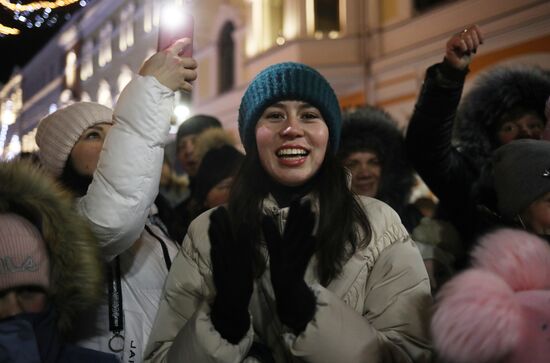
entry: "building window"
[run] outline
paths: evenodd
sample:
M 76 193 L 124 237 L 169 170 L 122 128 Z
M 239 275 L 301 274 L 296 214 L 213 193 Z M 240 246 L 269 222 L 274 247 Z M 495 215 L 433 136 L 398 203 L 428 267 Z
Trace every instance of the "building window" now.
M 65 71 L 65 75 L 66 83 L 67 87 L 73 87 L 75 83 L 76 71 L 76 62 L 77 58 L 75 52 L 73 51 L 69 51 L 66 56 Z
M 144 21 L 143 26 L 144 26 L 144 30 L 147 34 L 148 33 L 152 30 L 153 26 L 153 10 L 154 6 L 152 0 L 145 0 L 144 7 L 144 18 L 143 16 Z
M 82 81 L 86 80 L 93 75 L 93 44 L 91 40 L 88 40 L 84 45 L 82 49 L 82 60 L 80 73 L 80 77 Z
M 153 21 L 153 25 L 154 27 L 158 27 L 160 22 L 161 8 L 161 2 L 159 1 L 154 1 L 153 4 L 153 17 L 152 15 Z
M 74 103 L 73 97 L 73 93 L 70 89 L 66 89 L 62 91 L 59 98 L 59 102 L 58 104 L 60 108 L 67 106 L 73 103 Z
M 112 97 L 111 93 L 110 86 L 106 80 L 101 80 L 98 88 L 97 97 L 97 102 L 108 107 L 112 107 Z
M 283 33 L 283 22 L 284 5 L 282 0 L 259 0 L 250 2 L 250 16 L 251 32 L 247 35 L 246 46 L 246 55 L 253 56 L 272 47 L 277 44 L 282 45 L 281 43 L 284 38 Z
M 120 18 L 119 46 L 120 51 L 124 51 L 130 47 L 134 44 L 133 18 L 135 7 L 133 3 L 130 3 L 122 10 Z
M 340 14 L 339 10 L 340 6 L 340 0 L 314 0 L 314 15 L 315 33 L 321 33 L 340 32 Z
M 22 136 L 21 150 L 22 152 L 26 152 L 30 153 L 38 151 L 38 147 L 35 140 L 37 129 L 37 128 L 32 129 L 30 132 Z
M 442 3 L 452 1 L 450 0 L 414 0 L 414 6 L 417 12 L 418 11 L 423 11 L 429 8 Z
M 90 96 L 87 92 L 82 92 L 80 96 L 80 101 L 83 102 L 91 102 L 92 100 Z
M 112 32 L 113 28 L 111 23 L 109 22 L 101 29 L 99 37 L 99 57 L 98 62 L 100 67 L 104 66 L 112 60 L 112 53 L 111 40 Z
M 118 95 L 124 88 L 131 80 L 133 76 L 132 72 L 128 66 L 124 65 L 121 69 L 120 73 L 117 80 L 118 91 Z
M 218 69 L 219 79 L 219 92 L 222 93 L 232 89 L 234 85 L 234 47 L 233 34 L 235 29 L 233 23 L 227 22 L 223 27 L 220 34 L 218 45 L 219 59 L 218 63 L 219 65 Z

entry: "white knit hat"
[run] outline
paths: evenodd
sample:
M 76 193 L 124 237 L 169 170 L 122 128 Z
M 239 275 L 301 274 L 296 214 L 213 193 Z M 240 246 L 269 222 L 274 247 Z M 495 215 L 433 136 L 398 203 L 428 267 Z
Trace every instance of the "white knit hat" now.
M 47 171 L 57 177 L 61 174 L 72 149 L 84 131 L 90 127 L 100 123 L 112 123 L 112 117 L 113 111 L 107 107 L 97 103 L 87 102 L 78 102 L 58 110 L 42 119 L 38 127 L 36 135 L 36 142 L 39 148 L 39 156 L 41 163 Z
M 10 213 L 5 214 L 0 214 L 0 290 L 3 290 L 15 287 L 29 285 L 35 285 L 40 286 L 47 290 L 50 285 L 50 266 L 48 254 L 45 243 L 38 229 L 26 219 L 16 214 Z

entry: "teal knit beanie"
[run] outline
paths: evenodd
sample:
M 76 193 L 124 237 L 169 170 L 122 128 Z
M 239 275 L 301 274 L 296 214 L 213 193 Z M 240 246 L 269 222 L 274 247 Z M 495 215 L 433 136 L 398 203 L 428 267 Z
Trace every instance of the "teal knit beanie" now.
M 341 114 L 338 100 L 332 88 L 325 78 L 316 70 L 304 64 L 291 62 L 286 62 L 273 65 L 260 72 L 253 80 L 248 87 L 242 98 L 239 110 L 238 124 L 240 137 L 246 151 L 250 152 L 256 145 L 255 136 L 255 126 L 265 109 L 274 103 L 285 100 L 294 101 L 304 101 L 319 109 L 329 129 L 329 139 L 332 152 L 336 153 L 339 144 L 341 124 Z

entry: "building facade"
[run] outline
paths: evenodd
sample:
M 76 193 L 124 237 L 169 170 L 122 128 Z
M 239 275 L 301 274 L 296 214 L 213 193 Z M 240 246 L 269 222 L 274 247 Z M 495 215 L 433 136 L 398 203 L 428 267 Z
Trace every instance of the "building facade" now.
M 485 43 L 473 62 L 466 86 L 466 92 L 480 72 L 501 64 L 524 63 L 550 69 L 550 2 L 541 0 L 253 0 L 179 0 L 179 5 L 184 5 L 195 18 L 194 55 L 199 64 L 199 77 L 195 83 L 190 104 L 190 114 L 205 113 L 217 116 L 227 128 L 235 132 L 240 99 L 250 80 L 262 69 L 271 64 L 283 61 L 303 62 L 317 68 L 333 85 L 343 108 L 353 108 L 367 103 L 383 107 L 405 128 L 412 111 L 427 67 L 443 59 L 445 43 L 450 36 L 471 24 L 479 24 L 485 35 Z M 0 113 L 4 138 L 0 135 L 0 159 L 19 150 L 30 151 L 35 150 L 34 133 L 39 119 L 59 107 L 76 100 L 90 100 L 112 106 L 120 91 L 148 56 L 155 53 L 158 27 L 162 26 L 161 7 L 167 2 L 148 0 L 96 0 L 68 23 L 50 43 L 0 90 Z M 176 130 L 178 117 L 173 117 Z

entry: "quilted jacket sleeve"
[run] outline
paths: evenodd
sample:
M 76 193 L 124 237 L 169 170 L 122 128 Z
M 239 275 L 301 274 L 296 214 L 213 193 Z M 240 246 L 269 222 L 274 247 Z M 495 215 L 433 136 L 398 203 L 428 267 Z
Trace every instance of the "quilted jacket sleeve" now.
M 150 208 L 158 192 L 165 140 L 168 134 L 170 117 L 173 109 L 174 93 L 151 76 L 144 77 L 138 76 L 127 85 L 121 94 L 114 111 L 114 124 L 107 136 L 100 155 L 100 159 L 91 184 L 86 195 L 78 200 L 77 207 L 79 211 L 89 222 L 96 237 L 99 241 L 103 256 L 108 262 L 130 247 L 139 237 L 143 229 Z
M 210 319 L 210 310 L 208 302 L 214 297 L 214 290 L 209 261 L 200 257 L 209 255 L 208 231 L 209 212 L 203 214 L 191 223 L 181 249 L 174 260 L 166 282 L 165 290 L 149 340 L 145 354 L 146 362 L 189 362 L 220 363 L 241 362 L 248 352 L 253 341 L 253 335 L 252 323 L 244 338 L 237 345 L 233 345 L 221 337 L 214 327 Z

